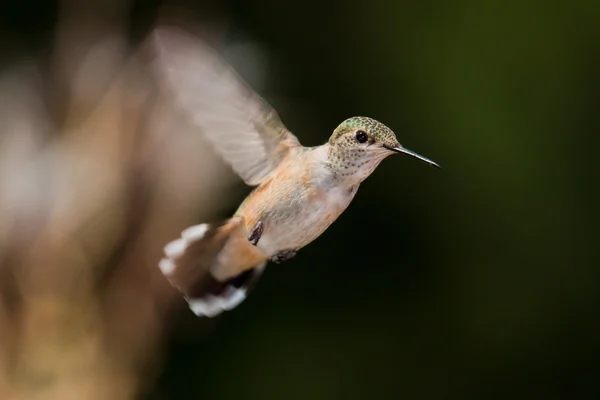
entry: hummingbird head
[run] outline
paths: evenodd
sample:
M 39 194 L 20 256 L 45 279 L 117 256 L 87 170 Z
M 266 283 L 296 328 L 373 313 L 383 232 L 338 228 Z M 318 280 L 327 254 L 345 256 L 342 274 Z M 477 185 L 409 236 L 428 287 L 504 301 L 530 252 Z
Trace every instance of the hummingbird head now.
M 436 163 L 418 154 L 403 147 L 398 141 L 393 131 L 379 121 L 366 117 L 353 117 L 344 121 L 335 129 L 329 141 L 329 162 L 335 169 L 337 174 L 343 177 L 360 182 L 368 177 L 383 159 L 392 154 L 402 153 L 410 155 L 439 168 Z

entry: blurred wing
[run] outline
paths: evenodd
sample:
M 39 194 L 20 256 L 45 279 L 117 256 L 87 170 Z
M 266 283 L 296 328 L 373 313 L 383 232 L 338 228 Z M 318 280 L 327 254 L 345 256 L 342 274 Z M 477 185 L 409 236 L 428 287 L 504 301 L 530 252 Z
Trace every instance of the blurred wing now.
M 192 118 L 193 123 L 197 125 L 222 156 L 242 178 L 248 185 L 258 185 L 278 164 L 291 148 L 300 145 L 297 139 L 281 122 L 276 112 L 245 83 L 215 52 L 197 38 L 178 29 L 162 27 L 155 30 L 152 37 L 156 52 L 157 71 L 176 100 Z

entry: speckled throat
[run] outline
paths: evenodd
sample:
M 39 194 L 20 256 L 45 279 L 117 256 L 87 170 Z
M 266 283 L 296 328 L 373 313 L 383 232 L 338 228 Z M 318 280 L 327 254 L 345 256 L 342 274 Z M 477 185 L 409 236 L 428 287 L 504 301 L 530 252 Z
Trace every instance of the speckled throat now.
M 365 149 L 332 145 L 328 144 L 328 153 L 327 167 L 333 174 L 335 179 L 347 181 L 350 186 L 360 183 L 369 176 L 378 165 L 389 153 L 384 150 L 376 154 Z

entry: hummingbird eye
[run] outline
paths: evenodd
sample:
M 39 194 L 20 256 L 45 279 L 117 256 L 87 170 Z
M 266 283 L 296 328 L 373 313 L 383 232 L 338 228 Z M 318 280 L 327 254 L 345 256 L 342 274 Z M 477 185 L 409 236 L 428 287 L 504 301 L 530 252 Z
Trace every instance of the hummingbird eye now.
M 368 136 L 366 132 L 361 130 L 357 130 L 355 134 L 356 139 L 359 143 L 363 143 L 367 142 L 368 138 Z

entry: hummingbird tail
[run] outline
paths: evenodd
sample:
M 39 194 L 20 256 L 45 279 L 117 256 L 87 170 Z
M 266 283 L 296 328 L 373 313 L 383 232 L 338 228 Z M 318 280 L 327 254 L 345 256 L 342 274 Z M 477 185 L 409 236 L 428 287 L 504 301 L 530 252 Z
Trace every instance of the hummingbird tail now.
M 187 228 L 181 233 L 181 237 L 167 244 L 164 249 L 165 257 L 160 260 L 159 268 L 173 286 L 182 292 L 191 310 L 198 316 L 214 317 L 224 311 L 233 309 L 243 301 L 262 273 L 266 262 L 248 253 L 246 246 L 252 246 L 244 235 L 243 222 L 240 218 L 233 218 L 221 224 L 200 224 Z

